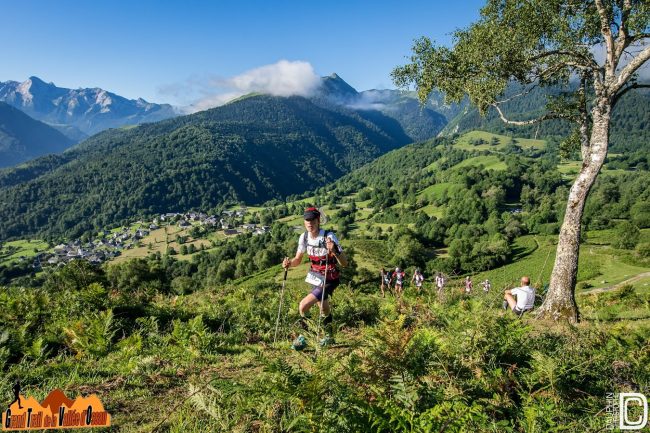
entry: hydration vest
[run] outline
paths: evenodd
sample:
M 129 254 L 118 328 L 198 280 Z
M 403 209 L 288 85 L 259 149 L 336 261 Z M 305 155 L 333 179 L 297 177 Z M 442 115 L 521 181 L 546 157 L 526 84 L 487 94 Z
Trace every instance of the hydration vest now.
M 323 255 L 318 255 L 310 254 L 309 247 L 322 249 L 326 249 L 326 240 L 329 234 L 330 235 L 334 233 L 330 231 L 325 231 L 321 229 L 324 232 L 322 236 L 319 231 L 318 242 L 317 246 L 313 244 L 314 240 L 309 238 L 309 234 L 306 230 L 304 233 L 304 239 L 305 247 L 311 263 L 311 270 L 319 273 L 325 275 L 325 270 L 327 270 L 326 280 L 330 281 L 333 280 L 338 280 L 340 276 L 340 272 L 337 266 L 339 264 L 333 254 L 327 254 L 327 252 Z

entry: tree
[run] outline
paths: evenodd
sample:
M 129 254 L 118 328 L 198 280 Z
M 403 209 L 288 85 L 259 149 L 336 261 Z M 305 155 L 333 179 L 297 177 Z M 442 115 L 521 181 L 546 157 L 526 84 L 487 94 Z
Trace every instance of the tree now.
M 633 205 L 630 210 L 630 216 L 633 223 L 640 228 L 646 228 L 650 227 L 650 202 L 638 202 Z
M 640 237 L 640 229 L 628 221 L 623 221 L 614 229 L 614 233 L 613 246 L 617 248 L 626 249 L 634 249 L 638 242 Z
M 548 293 L 537 316 L 578 322 L 578 312 L 574 293 L 577 273 L 581 220 L 586 198 L 607 156 L 612 110 L 623 95 L 631 90 L 650 85 L 639 82 L 636 72 L 650 57 L 650 3 L 646 0 L 488 0 L 477 22 L 455 32 L 453 47 L 435 46 L 427 37 L 415 41 L 411 63 L 395 68 L 392 77 L 398 86 L 405 87 L 414 84 L 422 103 L 435 88 L 443 91 L 448 101 L 459 101 L 467 96 L 483 115 L 490 109 L 496 110 L 502 121 L 509 125 L 526 126 L 553 119 L 561 119 L 573 125 L 573 132 L 565 142 L 565 148 L 570 145 L 580 149 L 583 165 L 570 190 L 564 220 L 560 231 L 556 257 Z M 514 98 L 523 97 L 537 87 L 562 87 L 563 93 L 548 97 L 545 112 L 535 118 L 512 120 L 504 114 L 503 105 Z M 519 93 L 503 97 L 514 84 L 520 87 Z M 600 52 L 604 52 L 604 61 L 598 62 Z

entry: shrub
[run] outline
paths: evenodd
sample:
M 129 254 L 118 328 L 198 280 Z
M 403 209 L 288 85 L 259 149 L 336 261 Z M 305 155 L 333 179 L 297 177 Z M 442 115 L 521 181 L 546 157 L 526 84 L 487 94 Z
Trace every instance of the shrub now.
M 590 288 L 594 286 L 593 285 L 586 281 L 581 281 L 583 282 L 578 283 L 576 287 L 579 290 L 585 290 Z
M 625 249 L 633 249 L 639 241 L 640 234 L 640 230 L 634 225 L 628 221 L 624 221 L 615 228 L 614 233 L 614 240 L 612 245 L 616 248 Z
M 361 323 L 368 325 L 374 324 L 379 316 L 379 302 L 375 297 L 357 293 L 352 293 L 342 287 L 335 292 L 336 298 L 336 305 L 334 309 L 334 320 L 338 326 L 357 326 Z
M 107 310 L 99 313 L 91 313 L 76 321 L 69 327 L 65 329 L 66 344 L 79 358 L 88 355 L 98 357 L 105 356 L 110 350 L 116 331 L 113 321 L 113 314 L 111 310 Z
M 180 276 L 173 279 L 171 283 L 171 288 L 172 292 L 178 295 L 183 295 L 188 294 L 192 292 L 194 287 L 194 283 L 191 277 L 185 276 Z
M 636 253 L 639 257 L 644 258 L 649 258 L 650 256 L 650 242 L 643 242 L 645 243 L 641 243 L 636 246 Z

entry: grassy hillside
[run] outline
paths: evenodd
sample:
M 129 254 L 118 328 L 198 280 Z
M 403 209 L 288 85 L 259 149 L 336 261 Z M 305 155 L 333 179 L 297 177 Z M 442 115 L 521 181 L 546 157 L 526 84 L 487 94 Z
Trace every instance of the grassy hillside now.
M 113 418 L 113 429 L 124 432 L 167 431 L 309 431 L 332 432 L 425 430 L 447 424 L 448 431 L 486 431 L 505 432 L 536 429 L 546 431 L 557 425 L 574 430 L 603 428 L 609 420 L 603 410 L 605 392 L 628 390 L 631 384 L 648 383 L 647 369 L 642 368 L 650 359 L 644 343 L 650 335 L 650 317 L 646 308 L 650 291 L 643 283 L 609 292 L 578 296 L 585 315 L 583 323 L 573 329 L 536 322 L 531 315 L 519 320 L 499 309 L 502 269 L 484 274 L 494 281 L 493 292 L 462 295 L 452 283 L 440 301 L 428 282 L 422 294 L 408 287 L 402 300 L 380 297 L 376 283 L 338 288 L 334 298 L 337 346 L 314 350 L 315 326 L 307 335 L 312 347 L 301 354 L 288 349 L 298 302 L 305 293 L 303 267 L 290 270 L 283 304 L 278 342 L 273 342 L 282 271 L 277 266 L 246 278 L 187 295 L 158 293 L 147 297 L 145 286 L 132 286 L 136 291 L 103 293 L 99 282 L 64 293 L 36 289 L 26 293 L 13 288 L 2 291 L 1 298 L 6 305 L 0 318 L 4 327 L 13 315 L 29 312 L 22 329 L 33 331 L 5 346 L 0 390 L 9 394 L 13 379 L 20 376 L 25 394 L 41 399 L 56 386 L 70 395 L 97 393 Z M 520 256 L 521 269 L 537 268 L 545 255 L 541 247 Z
M 516 138 L 484 131 L 470 131 L 458 137 L 455 143 L 455 147 L 465 150 L 492 150 L 501 151 L 509 144 L 516 144 L 523 148 L 528 148 L 543 149 L 546 144 L 546 140 L 541 140 L 517 137 Z

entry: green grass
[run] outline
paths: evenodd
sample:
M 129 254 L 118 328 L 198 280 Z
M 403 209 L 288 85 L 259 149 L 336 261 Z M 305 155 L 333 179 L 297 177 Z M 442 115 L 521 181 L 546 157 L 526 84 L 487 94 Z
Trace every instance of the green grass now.
M 30 258 L 35 256 L 39 252 L 45 251 L 49 248 L 47 242 L 40 240 L 17 240 L 4 243 L 0 249 L 0 265 L 6 265 L 14 263 L 20 260 L 20 257 Z
M 507 166 L 505 162 L 499 160 L 499 158 L 495 155 L 488 155 L 486 156 L 479 156 L 467 159 L 454 166 L 454 168 L 459 168 L 482 165 L 485 169 L 490 170 L 506 170 Z
M 278 221 L 286 224 L 290 226 L 302 226 L 304 221 L 303 216 L 290 215 L 290 216 L 285 217 L 278 220 Z
M 444 208 L 442 207 L 438 207 L 431 204 L 426 206 L 419 209 L 421 211 L 425 213 L 429 216 L 434 216 L 438 218 L 442 218 L 444 215 Z
M 642 278 L 641 278 L 637 280 L 633 283 L 634 287 L 636 287 L 639 293 L 643 293 L 650 294 L 650 276 Z
M 615 169 L 611 169 L 606 166 L 603 169 L 602 174 L 615 176 L 619 176 L 628 173 L 632 172 L 632 170 Z
M 441 164 L 447 160 L 445 159 L 447 158 L 443 157 L 432 163 L 423 169 L 423 171 L 428 172 L 436 171 L 439 170 L 440 164 Z
M 362 208 L 357 210 L 357 221 L 365 221 L 370 215 L 373 211 L 373 209 L 367 208 Z
M 562 175 L 564 179 L 573 179 L 578 173 L 581 167 L 582 161 L 563 161 L 557 165 L 557 169 Z
M 620 251 L 607 246 L 582 245 L 579 266 L 578 283 L 588 284 L 594 288 L 600 288 L 613 286 L 641 273 L 650 271 L 649 269 L 639 266 L 635 266 L 622 261 Z
M 455 143 L 454 147 L 465 150 L 502 150 L 513 138 L 507 136 L 481 131 L 470 131 L 458 138 Z M 528 148 L 543 149 L 546 145 L 546 140 L 540 140 L 514 137 L 517 145 L 523 148 Z M 486 140 L 487 144 L 475 145 L 471 144 L 469 140 L 477 140 L 480 139 Z M 495 145 L 490 145 L 489 143 L 493 138 L 497 138 L 499 140 L 499 144 Z
M 357 201 L 356 204 L 357 208 L 361 209 L 363 208 L 367 208 L 369 205 L 371 201 L 371 199 L 367 199 L 369 200 L 361 201 Z
M 543 350 L 557 343 L 549 333 L 549 324 L 536 321 L 531 314 L 516 322 L 498 309 L 503 288 L 516 284 L 522 274 L 547 281 L 553 264 L 556 236 L 529 236 L 518 238 L 515 243 L 515 262 L 501 268 L 472 275 L 476 291 L 468 298 L 450 289 L 450 304 L 441 305 L 433 295 L 431 276 L 426 274 L 425 293 L 416 294 L 407 283 L 403 300 L 398 301 L 390 294 L 383 300 L 371 284 L 359 291 L 353 291 L 342 284 L 333 297 L 335 320 L 348 320 L 352 324 L 341 325 L 336 338 L 344 346 L 321 352 L 296 353 L 288 349 L 291 331 L 297 317 L 297 304 L 310 291 L 304 281 L 308 263 L 289 270 L 285 288 L 279 342 L 273 343 L 274 325 L 279 303 L 283 272 L 278 265 L 238 280 L 183 296 L 156 294 L 141 312 L 145 319 L 157 319 L 160 328 L 153 332 L 134 324 L 132 337 L 119 331 L 108 354 L 102 356 L 62 354 L 48 361 L 26 357 L 19 365 L 11 367 L 0 381 L 0 390 L 9 396 L 13 377 L 20 377 L 26 385 L 24 393 L 42 400 L 52 388 L 62 388 L 69 397 L 96 392 L 112 416 L 114 428 L 124 432 L 150 431 L 168 415 L 162 432 L 238 431 L 233 427 L 217 424 L 190 395 L 200 387 L 220 390 L 219 399 L 209 402 L 212 407 L 223 407 L 221 418 L 240 416 L 229 407 L 244 396 L 228 394 L 243 384 L 255 384 L 262 379 L 275 380 L 281 386 L 294 386 L 292 392 L 298 402 L 312 389 L 314 393 L 335 392 L 342 385 L 315 376 L 297 386 L 291 384 L 289 374 L 297 381 L 315 372 L 332 374 L 335 365 L 339 375 L 366 372 L 356 378 L 363 382 L 374 368 L 385 368 L 389 361 L 400 367 L 394 371 L 419 371 L 410 364 L 424 358 L 423 368 L 440 368 L 426 376 L 435 392 L 469 392 L 477 387 L 486 387 L 485 395 L 494 395 L 513 360 L 508 359 L 491 380 L 477 380 L 491 374 L 484 360 L 489 346 L 490 353 L 503 349 L 511 357 L 521 352 L 522 348 L 506 339 L 519 331 L 524 344 L 532 338 L 548 338 L 538 351 L 524 347 L 531 360 L 517 365 L 541 375 L 546 367 Z M 626 329 L 647 326 L 650 276 L 634 283 L 636 297 L 623 298 L 620 292 L 577 296 L 584 322 L 566 333 L 567 345 L 589 339 L 601 331 L 622 328 L 620 340 L 612 340 L 612 346 L 642 340 L 626 339 Z M 350 238 L 343 246 L 355 248 L 357 267 L 375 272 L 387 263 L 386 241 Z M 580 265 L 589 271 L 593 267 L 611 276 L 622 268 L 617 251 L 599 242 L 583 246 Z M 589 352 L 561 371 L 571 371 L 570 380 L 584 380 L 576 371 L 580 367 L 589 370 L 602 354 Z M 404 339 L 388 339 L 386 323 L 396 320 L 402 315 L 412 321 L 409 327 L 394 327 L 409 332 Z M 534 391 L 564 379 L 565 373 L 552 376 L 551 369 L 549 382 L 534 382 Z M 261 418 L 271 411 L 284 396 L 271 394 Z M 188 319 L 203 315 L 205 330 L 187 327 Z M 365 319 L 363 305 L 376 305 L 376 321 Z M 492 281 L 492 293 L 483 296 L 479 282 L 487 277 Z M 607 230 L 588 237 L 595 242 L 607 238 Z M 173 318 L 186 327 L 173 335 Z M 377 353 L 381 363 L 369 364 L 368 354 Z M 272 375 L 268 371 L 279 366 L 286 376 Z M 454 369 L 459 366 L 468 370 L 467 380 Z M 613 268 L 609 269 L 602 257 L 611 257 Z M 544 380 L 530 374 L 525 373 L 526 380 Z M 554 366 L 566 360 L 551 357 Z M 386 347 L 383 337 L 396 346 Z M 253 404 L 258 405 L 260 396 L 255 394 Z M 59 321 L 67 320 L 57 309 Z M 580 355 L 578 349 L 566 358 Z M 113 326 L 125 326 L 118 319 Z M 447 379 L 445 387 L 437 383 Z
M 355 258 L 358 267 L 367 269 L 373 272 L 378 272 L 381 267 L 388 265 L 388 252 L 386 251 L 385 242 L 380 240 L 358 239 L 350 242 L 356 251 Z
M 449 183 L 437 183 L 426 188 L 419 192 L 417 196 L 420 197 L 425 196 L 431 198 L 437 198 L 441 197 L 444 192 L 451 188 L 455 184 Z
M 480 272 L 472 277 L 475 282 L 489 278 L 495 288 L 510 286 L 518 284 L 520 277 L 526 275 L 530 277 L 532 282 L 541 286 L 549 282 L 555 258 L 557 236 L 532 236 L 519 237 L 515 242 L 513 249 L 515 253 L 514 262 L 500 268 L 490 271 Z M 604 288 L 616 285 L 636 275 L 650 271 L 650 269 L 645 267 L 632 265 L 624 261 L 621 251 L 605 245 L 587 244 L 581 246 L 579 260 L 577 283 L 582 285 L 587 284 L 593 288 Z M 593 237 L 604 236 L 604 233 L 597 232 Z
M 222 239 L 226 236 L 221 232 L 215 232 L 204 238 L 198 239 L 191 239 L 189 234 L 190 228 L 182 229 L 177 226 L 168 226 L 167 231 L 167 237 L 165 234 L 165 228 L 161 228 L 152 231 L 146 236 L 139 241 L 141 246 L 122 250 L 122 254 L 110 261 L 114 263 L 120 263 L 133 258 L 144 258 L 151 254 L 158 252 L 165 254 L 167 250 L 166 238 L 169 240 L 169 248 L 173 248 L 177 252 L 176 259 L 183 260 L 191 260 L 192 254 L 188 254 L 184 255 L 180 254 L 181 245 L 176 242 L 176 236 L 186 236 L 190 239 L 184 244 L 189 247 L 190 243 L 194 245 L 198 253 L 203 245 L 206 251 L 213 250 L 210 239 Z

